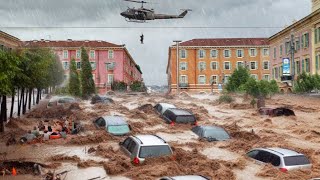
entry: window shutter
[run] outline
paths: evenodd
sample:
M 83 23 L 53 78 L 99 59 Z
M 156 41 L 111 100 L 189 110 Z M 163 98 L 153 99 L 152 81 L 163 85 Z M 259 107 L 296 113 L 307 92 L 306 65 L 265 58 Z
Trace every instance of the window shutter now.
M 185 51 L 185 58 L 189 57 L 188 56 L 188 51 L 187 50 L 183 50 Z
M 200 76 L 198 76 L 198 84 L 200 84 Z
M 202 63 L 204 64 L 204 71 L 206 68 L 206 63 Z
M 301 48 L 304 48 L 304 35 L 302 35 L 301 38 Z
M 255 62 L 255 69 L 258 69 L 258 64 L 259 63 Z
M 188 69 L 188 63 L 185 63 L 186 67 L 185 65 L 187 71 Z
M 318 37 L 318 28 L 316 28 L 315 31 L 315 45 L 317 43 Z

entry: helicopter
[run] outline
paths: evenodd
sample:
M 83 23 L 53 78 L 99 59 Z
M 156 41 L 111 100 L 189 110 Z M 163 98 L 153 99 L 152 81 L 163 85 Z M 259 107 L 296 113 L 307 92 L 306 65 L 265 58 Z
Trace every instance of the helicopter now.
M 160 14 L 156 14 L 154 10 L 155 9 L 148 9 L 143 7 L 144 3 L 145 4 L 150 2 L 143 1 L 129 0 L 123 0 L 125 1 L 139 3 L 141 3 L 141 8 L 136 9 L 134 8 L 129 8 L 125 11 L 119 14 L 124 17 L 125 17 L 126 21 L 131 22 L 138 22 L 143 23 L 149 20 L 162 19 L 173 19 L 184 18 L 188 11 L 192 11 L 189 9 L 181 9 L 184 11 L 179 15 L 174 15 Z

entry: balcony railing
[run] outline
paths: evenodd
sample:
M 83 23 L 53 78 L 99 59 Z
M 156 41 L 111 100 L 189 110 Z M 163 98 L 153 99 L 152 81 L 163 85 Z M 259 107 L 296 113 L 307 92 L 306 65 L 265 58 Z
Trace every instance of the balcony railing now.
M 189 84 L 187 83 L 179 83 L 179 87 L 182 88 L 188 88 L 189 86 Z

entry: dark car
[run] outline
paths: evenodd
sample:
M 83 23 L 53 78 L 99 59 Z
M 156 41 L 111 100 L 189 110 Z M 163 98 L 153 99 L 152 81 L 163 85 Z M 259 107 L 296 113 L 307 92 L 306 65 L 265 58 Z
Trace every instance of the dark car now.
M 188 124 L 189 123 L 193 125 L 196 125 L 197 123 L 195 116 L 190 112 L 186 110 L 175 108 L 169 108 L 171 109 L 167 109 L 163 114 L 163 119 L 168 123 L 172 125 L 174 125 L 176 123 Z
M 205 139 L 209 141 L 209 142 L 214 141 L 222 141 L 230 139 L 230 137 L 229 135 L 223 128 L 215 126 L 196 126 L 192 128 L 192 131 L 196 134 L 202 139 Z
M 96 95 L 94 96 L 93 96 L 91 100 L 91 104 L 102 103 L 106 104 L 107 103 L 113 103 L 114 101 L 112 99 L 105 96 Z
M 117 116 L 103 116 L 105 117 L 100 117 L 94 121 L 94 124 L 99 128 L 105 128 L 105 130 L 109 133 L 113 135 L 119 136 L 124 135 L 129 133 L 131 129 L 127 122 L 125 121 L 123 117 Z

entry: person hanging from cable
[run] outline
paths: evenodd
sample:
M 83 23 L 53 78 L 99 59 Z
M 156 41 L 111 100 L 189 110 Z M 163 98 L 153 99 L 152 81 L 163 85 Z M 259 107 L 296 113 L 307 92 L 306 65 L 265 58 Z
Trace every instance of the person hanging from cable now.
M 144 37 L 143 33 L 140 37 L 140 40 L 141 44 L 144 44 L 143 40 L 144 42 Z

